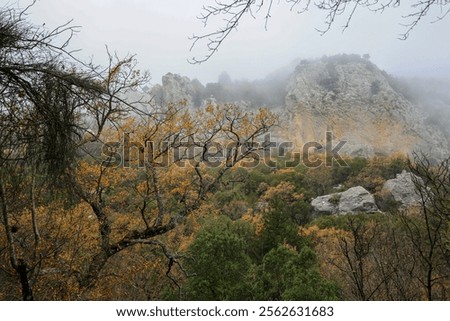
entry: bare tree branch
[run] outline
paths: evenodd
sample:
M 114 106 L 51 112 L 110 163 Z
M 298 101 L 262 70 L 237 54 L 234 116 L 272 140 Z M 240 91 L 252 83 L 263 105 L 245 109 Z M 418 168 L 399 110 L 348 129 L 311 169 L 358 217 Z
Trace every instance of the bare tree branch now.
M 255 18 L 259 12 L 264 11 L 264 26 L 267 30 L 269 20 L 272 16 L 274 1 L 254 0 L 216 0 L 214 4 L 205 6 L 198 19 L 201 20 L 205 27 L 210 26 L 217 29 L 197 35 L 191 36 L 192 44 L 190 50 L 192 51 L 194 47 L 205 44 L 206 52 L 201 58 L 194 57 L 188 61 L 194 64 L 199 64 L 209 60 L 219 49 L 232 32 L 238 28 L 240 22 L 249 16 Z M 324 20 L 325 28 L 316 28 L 320 34 L 326 34 L 336 23 L 337 19 L 341 16 L 345 16 L 345 22 L 342 28 L 344 30 L 348 28 L 358 8 L 365 9 L 374 12 L 383 12 L 388 9 L 395 8 L 400 6 L 400 0 L 289 0 L 285 0 L 291 7 L 291 11 L 295 11 L 300 14 L 314 8 L 325 14 Z M 410 13 L 402 17 L 404 21 L 403 26 L 407 29 L 399 37 L 399 39 L 407 40 L 414 28 L 434 9 L 440 9 L 434 22 L 444 19 L 450 11 L 450 9 L 444 10 L 450 1 L 426 0 L 416 0 L 409 5 L 410 9 Z

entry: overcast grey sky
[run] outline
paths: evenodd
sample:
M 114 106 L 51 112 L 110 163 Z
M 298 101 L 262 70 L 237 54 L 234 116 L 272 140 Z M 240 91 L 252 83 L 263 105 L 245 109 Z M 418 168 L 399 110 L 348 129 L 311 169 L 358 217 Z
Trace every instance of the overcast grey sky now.
M 283 1 L 274 7 L 267 32 L 264 28 L 264 13 L 254 19 L 249 16 L 240 24 L 238 32 L 232 34 L 214 57 L 202 65 L 191 65 L 186 61 L 195 54 L 201 55 L 207 53 L 204 46 L 197 47 L 194 53 L 189 51 L 191 43 L 188 36 L 205 31 L 202 24 L 196 17 L 200 14 L 203 4 L 212 4 L 213 0 L 39 0 L 32 9 L 30 18 L 34 23 L 54 27 L 73 18 L 73 24 L 82 26 L 81 31 L 72 42 L 72 48 L 83 49 L 78 55 L 83 58 L 92 56 L 96 63 L 103 64 L 105 59 L 105 45 L 123 55 L 130 53 L 136 54 L 141 68 L 149 70 L 152 76 L 152 84 L 159 83 L 163 74 L 172 72 L 198 79 L 203 82 L 216 81 L 221 71 L 227 71 L 233 79 L 258 79 L 298 58 L 311 58 L 340 53 L 370 53 L 373 62 L 392 74 L 447 77 L 450 73 L 450 17 L 438 23 L 430 23 L 436 16 L 427 17 L 414 31 L 408 40 L 402 41 L 396 38 L 405 29 L 400 24 L 407 5 L 377 14 L 363 10 L 357 11 L 349 28 L 343 34 L 340 27 L 345 21 L 339 20 L 330 32 L 322 36 L 314 29 L 323 27 L 324 15 L 315 9 L 300 15 L 290 11 Z M 20 0 L 21 7 L 27 5 L 30 1 Z

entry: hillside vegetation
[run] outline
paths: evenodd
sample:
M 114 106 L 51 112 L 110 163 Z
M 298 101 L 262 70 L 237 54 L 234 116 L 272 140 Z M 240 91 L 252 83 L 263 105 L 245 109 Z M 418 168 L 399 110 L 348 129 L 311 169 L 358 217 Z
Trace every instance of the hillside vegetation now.
M 450 190 L 450 161 L 439 139 L 433 149 L 438 157 L 420 153 L 402 154 L 395 148 L 378 153 L 338 157 L 316 150 L 310 153 L 322 166 L 300 159 L 294 150 L 278 148 L 279 152 L 270 154 L 275 144 L 267 134 L 290 133 L 294 138 L 307 131 L 307 125 L 297 128 L 298 122 L 285 123 L 283 117 L 272 109 L 205 99 L 199 107 L 190 105 L 195 98 L 178 87 L 180 77 L 172 76 L 165 79 L 172 92 L 159 87 L 160 96 L 148 96 L 149 74 L 137 69 L 137 60 L 132 56 L 121 58 L 110 52 L 106 68 L 81 61 L 67 47 L 76 29 L 68 24 L 50 31 L 27 23 L 26 12 L 0 7 L 0 240 L 0 300 L 448 300 L 450 288 L 449 236 Z M 301 63 L 291 79 L 289 112 L 316 116 L 330 108 L 346 111 L 337 128 L 345 128 L 345 116 L 352 115 L 351 108 L 362 107 L 378 116 L 395 115 L 400 127 L 410 125 L 412 105 L 390 85 L 383 74 L 363 58 L 343 57 L 310 63 Z M 311 200 L 326 194 L 334 194 L 355 186 L 374 195 L 379 211 L 321 216 L 312 210 Z M 405 170 L 411 172 L 418 202 L 408 208 L 383 192 L 383 184 Z M 403 127 L 401 139 L 421 136 L 415 131 L 429 130 L 421 120 L 413 129 Z M 360 87 L 350 88 L 355 79 L 347 75 L 362 70 L 368 74 Z M 254 91 L 245 91 L 244 82 L 232 85 L 224 74 L 220 84 L 239 87 L 251 97 Z M 373 109 L 381 99 L 383 108 L 404 108 L 392 113 Z M 383 139 L 398 133 L 399 128 L 388 124 Z M 268 88 L 266 99 L 282 88 L 263 82 Z M 362 145 L 370 143 L 361 130 L 361 137 L 351 136 Z M 323 94 L 324 105 L 315 105 L 316 93 Z M 363 103 L 355 107 L 351 103 L 360 94 Z M 324 127 L 326 118 L 310 120 Z M 436 131 L 431 130 L 426 138 L 435 137 Z M 367 86 L 374 77 L 381 81 Z M 368 89 L 375 96 L 365 97 Z M 302 88 L 301 79 L 310 86 Z

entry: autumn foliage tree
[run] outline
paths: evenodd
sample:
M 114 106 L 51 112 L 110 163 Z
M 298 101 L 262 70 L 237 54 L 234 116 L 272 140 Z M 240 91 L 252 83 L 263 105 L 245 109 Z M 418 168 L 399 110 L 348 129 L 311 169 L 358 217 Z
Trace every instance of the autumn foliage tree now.
M 133 131 L 137 144 L 129 145 L 129 141 L 124 140 L 120 143 L 108 144 L 108 148 L 120 145 L 122 149 L 133 148 L 135 153 L 131 152 L 124 161 L 136 168 L 121 168 L 123 162 L 111 166 L 107 157 L 85 167 L 80 167 L 76 175 L 71 176 L 71 182 L 74 193 L 90 206 L 98 224 L 98 250 L 92 257 L 87 269 L 79 274 L 80 287 L 89 287 L 94 284 L 103 268 L 111 257 L 131 247 L 141 244 L 160 247 L 172 264 L 178 261 L 160 237 L 182 224 L 190 214 L 199 209 L 209 194 L 220 187 L 220 180 L 227 171 L 249 158 L 258 150 L 265 147 L 258 143 L 258 138 L 266 132 L 276 121 L 276 117 L 264 109 L 253 115 L 234 106 L 209 106 L 192 114 L 182 103 L 180 106 L 155 107 L 154 115 L 144 119 L 126 120 L 120 130 L 114 134 L 116 138 L 128 137 L 127 131 Z M 117 211 L 114 207 L 111 192 L 120 183 L 135 188 L 138 197 L 130 201 L 129 208 L 135 213 L 128 213 L 127 223 L 117 216 Z M 126 228 L 121 228 L 117 225 L 126 224 Z M 125 171 L 129 174 L 120 175 Z
M 10 263 L 2 265 L 6 278 L 18 280 L 24 300 L 34 300 L 33 286 L 37 287 L 40 298 L 56 298 L 56 292 L 45 294 L 39 284 L 53 274 L 66 278 L 65 283 L 73 286 L 64 293 L 59 293 L 61 298 L 84 296 L 97 278 L 108 259 L 127 248 L 140 244 L 155 246 L 163 252 L 171 265 L 175 259 L 168 251 L 163 241 L 154 238 L 173 229 L 202 204 L 210 191 L 217 187 L 223 173 L 254 153 L 257 139 L 271 127 L 277 119 L 265 110 L 252 116 L 233 106 L 220 107 L 212 106 L 197 115 L 191 114 L 184 105 L 154 106 L 139 88 L 149 80 L 148 74 L 137 71 L 134 57 L 121 58 L 109 53 L 109 64 L 104 68 L 80 61 L 67 48 L 76 28 L 68 24 L 49 30 L 29 24 L 26 19 L 28 8 L 21 10 L 6 6 L 0 9 L 0 133 L 0 199 L 2 219 L 2 250 Z M 126 130 L 137 132 L 143 144 L 154 144 L 156 154 L 148 158 L 144 167 L 131 174 L 109 166 L 110 158 L 78 161 L 90 153 L 86 146 L 95 141 L 101 144 L 103 138 L 123 137 Z M 130 210 L 136 210 L 139 216 L 126 217 L 128 208 L 118 210 L 116 200 L 111 195 L 111 189 L 122 184 L 131 184 L 142 197 L 130 206 Z M 203 151 L 216 142 L 228 146 L 225 155 L 213 170 L 206 166 L 207 156 Z M 196 147 L 195 155 L 179 156 L 172 154 L 178 148 L 187 150 Z M 190 160 L 187 167 L 178 166 L 183 159 Z M 164 156 L 170 160 L 162 166 L 159 162 Z M 91 230 L 92 222 L 96 222 L 98 228 Z M 51 209 L 59 206 L 59 213 Z M 52 290 L 63 291 L 56 286 Z
M 79 130 L 76 110 L 81 108 L 81 101 L 91 101 L 96 97 L 102 97 L 105 91 L 95 79 L 96 71 L 94 67 L 80 63 L 67 50 L 67 45 L 75 30 L 72 26 L 64 25 L 49 31 L 28 24 L 25 20 L 27 9 L 20 11 L 7 6 L 0 9 L 0 133 L 0 197 L 6 246 L 11 268 L 21 283 L 23 299 L 33 299 L 32 284 L 36 269 L 42 260 L 38 250 L 41 238 L 37 220 L 37 197 L 36 186 L 43 183 L 36 173 L 47 172 L 46 178 L 58 176 L 71 162 L 75 154 L 75 140 Z M 20 240 L 16 232 L 21 229 L 17 224 L 26 208 L 32 225 L 33 240 Z M 30 258 L 21 248 L 29 246 L 34 249 Z M 65 36 L 67 40 L 60 45 L 56 45 L 55 40 Z M 13 196 L 24 190 L 27 195 Z
M 445 159 L 436 164 L 432 164 L 424 154 L 415 153 L 408 165 L 413 175 L 413 181 L 420 199 L 420 211 L 406 211 L 402 213 L 401 218 L 409 239 L 418 264 L 422 268 L 416 276 L 428 300 L 441 299 L 447 297 L 450 275 L 450 236 L 450 158 Z
M 442 300 L 448 299 L 450 267 L 449 260 L 449 218 L 449 160 L 445 159 L 437 163 L 431 163 L 425 155 L 416 153 L 408 163 L 420 202 L 416 206 L 399 208 L 390 213 L 369 215 L 365 214 L 336 217 L 326 217 L 318 219 L 313 226 L 304 229 L 305 235 L 311 236 L 325 275 L 342 285 L 345 297 L 357 300 Z

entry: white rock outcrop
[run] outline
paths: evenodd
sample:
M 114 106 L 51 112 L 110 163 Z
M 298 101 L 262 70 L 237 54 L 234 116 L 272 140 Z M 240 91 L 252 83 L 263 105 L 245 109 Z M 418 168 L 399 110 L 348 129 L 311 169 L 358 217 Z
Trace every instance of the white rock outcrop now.
M 373 195 L 361 186 L 355 186 L 343 192 L 320 196 L 312 200 L 311 204 L 315 215 L 345 214 L 354 214 L 363 212 L 370 213 L 377 212 L 379 211 Z
M 382 195 L 386 195 L 390 196 L 403 207 L 409 207 L 419 205 L 421 201 L 421 197 L 417 192 L 414 182 L 414 180 L 419 180 L 421 179 L 409 172 L 404 171 L 401 173 L 396 175 L 396 178 L 388 180 L 384 183 L 382 190 Z

